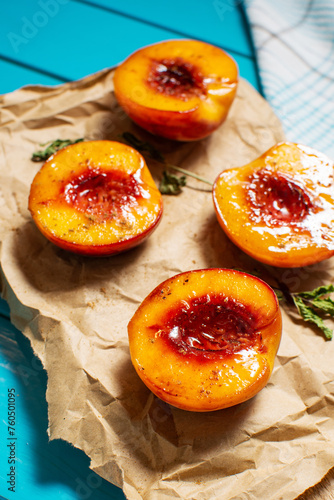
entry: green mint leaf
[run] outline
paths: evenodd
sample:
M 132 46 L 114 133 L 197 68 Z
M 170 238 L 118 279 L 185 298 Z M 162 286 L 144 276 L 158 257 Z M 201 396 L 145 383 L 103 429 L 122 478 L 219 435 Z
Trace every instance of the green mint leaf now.
M 159 187 L 160 192 L 163 194 L 171 195 L 175 195 L 179 194 L 182 190 L 181 188 L 186 185 L 186 178 L 185 176 L 181 176 L 179 177 L 164 170 L 163 174 Z
M 74 141 L 70 140 L 64 140 L 58 139 L 54 141 L 43 144 L 39 144 L 42 146 L 48 145 L 44 150 L 40 150 L 33 153 L 31 159 L 31 160 L 35 162 L 46 161 L 50 156 L 58 151 L 63 148 L 76 143 L 81 142 L 85 139 L 84 138 L 80 138 Z
M 324 334 L 327 340 L 331 340 L 333 336 L 333 331 L 325 325 L 322 319 L 314 309 L 310 306 L 306 305 L 301 297 L 297 295 L 293 295 L 293 299 L 296 306 L 300 314 L 305 321 L 310 322 L 316 325 Z
M 330 284 L 328 285 L 323 285 L 318 287 L 311 291 L 303 292 L 298 293 L 297 295 L 303 298 L 308 299 L 316 299 L 321 297 L 332 292 L 334 292 L 334 285 Z
M 122 135 L 123 138 L 128 144 L 136 149 L 141 152 L 145 152 L 145 151 L 149 154 L 151 158 L 159 162 L 164 163 L 165 163 L 165 160 L 162 154 L 151 144 L 147 142 L 142 141 L 139 139 L 133 134 L 129 132 L 124 132 Z
M 320 299 L 322 298 L 317 298 L 311 301 L 312 306 L 320 310 L 326 314 L 328 314 L 332 316 L 334 316 L 334 301 L 330 298 L 326 298 Z

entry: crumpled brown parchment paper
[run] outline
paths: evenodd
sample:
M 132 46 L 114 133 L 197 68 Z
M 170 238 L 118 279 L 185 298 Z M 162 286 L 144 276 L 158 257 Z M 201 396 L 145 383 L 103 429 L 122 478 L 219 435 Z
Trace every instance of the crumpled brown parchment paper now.
M 325 340 L 296 317 L 283 311 L 284 331 L 273 374 L 267 387 L 251 400 L 235 407 L 217 412 L 196 414 L 176 409 L 159 400 L 143 385 L 131 365 L 127 337 L 127 323 L 142 300 L 160 282 L 177 273 L 193 269 L 212 267 L 236 267 L 251 271 L 255 268 L 269 272 L 230 243 L 216 221 L 209 187 L 192 179 L 179 197 L 164 197 L 164 216 L 157 230 L 144 244 L 124 254 L 101 259 L 79 257 L 59 249 L 44 239 L 32 222 L 27 206 L 30 184 L 40 165 L 30 161 L 31 154 L 44 142 L 59 138 L 118 139 L 123 131 L 131 131 L 147 141 L 148 136 L 133 125 L 118 107 L 113 94 L 113 70 L 106 70 L 81 80 L 53 88 L 30 86 L 1 97 L 0 134 L 0 224 L 2 294 L 10 305 L 12 321 L 28 338 L 48 373 L 49 434 L 51 439 L 63 438 L 84 451 L 91 459 L 91 468 L 109 481 L 121 487 L 129 499 L 161 500 L 173 498 L 201 500 L 264 500 L 292 499 L 319 481 L 334 464 L 334 382 L 334 344 Z M 150 137 L 171 162 L 200 174 L 213 181 L 221 170 L 247 163 L 284 138 L 281 125 L 265 101 L 246 82 L 242 81 L 227 121 L 209 138 L 197 143 L 177 145 Z M 331 281 L 333 276 L 333 260 L 309 268 L 293 270 L 269 270 L 285 282 L 295 291 Z M 164 168 L 155 163 L 149 163 L 152 174 L 158 181 Z

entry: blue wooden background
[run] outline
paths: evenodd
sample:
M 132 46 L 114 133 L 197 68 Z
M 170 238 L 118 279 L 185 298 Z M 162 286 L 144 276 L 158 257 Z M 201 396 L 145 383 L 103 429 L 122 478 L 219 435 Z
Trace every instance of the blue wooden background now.
M 261 91 L 254 54 L 246 20 L 240 0 L 140 0 L 14 0 L 0 4 L 0 94 L 7 93 L 27 84 L 54 85 L 79 78 L 119 63 L 135 50 L 145 45 L 170 38 L 195 38 L 212 43 L 228 51 L 237 61 L 241 76 L 249 81 L 257 90 Z M 10 324 L 8 305 L 0 298 L 0 499 L 17 500 L 38 499 L 45 500 L 120 500 L 125 498 L 121 490 L 103 480 L 89 469 L 89 459 L 79 450 L 60 440 L 49 442 L 47 434 L 47 406 L 45 396 L 47 377 L 39 361 L 33 354 L 27 339 Z M 8 391 L 13 387 L 16 393 L 16 493 L 8 490 L 9 455 L 7 422 Z

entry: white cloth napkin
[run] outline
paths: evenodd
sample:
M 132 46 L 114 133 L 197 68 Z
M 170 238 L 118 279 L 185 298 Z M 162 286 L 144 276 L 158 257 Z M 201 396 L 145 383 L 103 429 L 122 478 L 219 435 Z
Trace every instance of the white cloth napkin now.
M 311 146 L 326 154 L 334 160 L 334 0 L 245 0 L 244 4 L 250 25 L 256 51 L 261 81 L 265 96 L 281 120 L 288 140 Z

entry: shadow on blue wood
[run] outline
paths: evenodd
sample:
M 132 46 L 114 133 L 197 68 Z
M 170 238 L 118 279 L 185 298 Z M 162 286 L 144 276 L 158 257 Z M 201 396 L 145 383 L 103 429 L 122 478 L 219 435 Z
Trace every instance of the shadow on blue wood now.
M 48 421 L 47 416 L 47 405 L 45 396 L 47 381 L 47 375 L 40 362 L 34 355 L 27 338 L 12 326 L 7 318 L 8 308 L 5 302 L 0 300 L 0 413 L 1 439 L 0 462 L 0 494 L 7 500 L 27 500 L 27 498 L 39 498 L 53 500 L 124 500 L 125 496 L 121 490 L 106 481 L 89 469 L 89 458 L 80 450 L 61 440 L 49 441 L 47 434 Z M 15 414 L 15 420 L 8 416 L 9 394 L 15 394 L 15 401 L 10 408 Z M 15 455 L 14 466 L 9 463 Z M 11 491 L 11 487 L 16 491 Z

